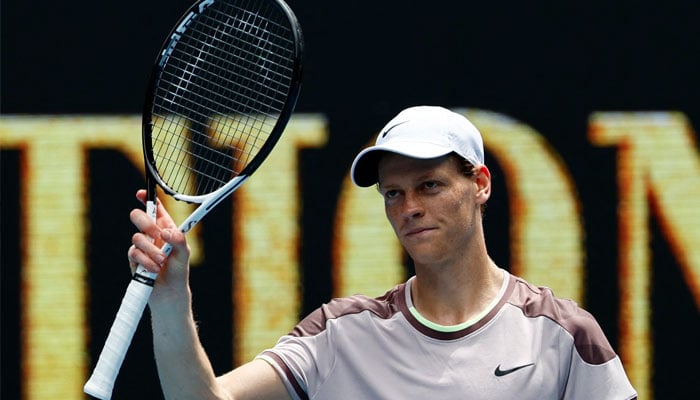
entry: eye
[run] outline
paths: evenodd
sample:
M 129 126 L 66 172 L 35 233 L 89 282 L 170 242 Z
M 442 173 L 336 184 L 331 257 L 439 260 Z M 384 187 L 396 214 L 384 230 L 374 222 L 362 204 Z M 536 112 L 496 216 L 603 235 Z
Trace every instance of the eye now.
M 384 198 L 387 199 L 391 199 L 397 197 L 399 192 L 397 191 L 399 190 L 388 190 L 384 192 Z
M 438 187 L 438 183 L 435 181 L 427 181 L 422 184 L 425 189 L 429 190 L 434 189 Z

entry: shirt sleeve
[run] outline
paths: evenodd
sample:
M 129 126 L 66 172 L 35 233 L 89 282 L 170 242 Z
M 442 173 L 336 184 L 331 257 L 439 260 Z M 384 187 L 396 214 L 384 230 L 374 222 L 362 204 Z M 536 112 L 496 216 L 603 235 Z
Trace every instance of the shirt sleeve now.
M 308 394 L 309 386 L 313 386 L 319 379 L 318 374 L 319 370 L 316 364 L 316 357 L 317 351 L 315 338 L 301 338 L 287 335 L 280 338 L 275 346 L 262 352 L 257 358 L 262 359 L 271 364 L 278 373 L 286 387 L 292 398 L 304 400 L 309 398 Z
M 576 353 L 572 359 L 569 378 L 564 395 L 564 399 L 569 400 L 600 399 L 619 400 L 636 399 L 637 395 L 628 378 L 618 356 L 602 364 L 591 364 L 586 362 Z
M 257 357 L 266 361 L 272 365 L 279 374 L 292 397 L 296 399 L 308 399 L 326 380 L 325 374 L 332 370 L 334 353 L 332 341 L 333 337 L 332 330 L 322 330 L 312 333 L 298 334 L 299 326 L 303 326 L 304 320 L 292 333 L 281 337 L 273 348 L 265 350 Z
M 564 390 L 564 399 L 571 400 L 597 399 L 604 400 L 624 400 L 637 398 L 637 394 L 627 376 L 619 357 L 615 352 L 597 321 L 590 313 L 579 307 L 572 301 L 556 299 L 557 321 L 568 333 L 573 339 L 573 344 L 567 357 L 568 361 L 568 376 Z M 566 372 L 566 366 L 562 366 Z

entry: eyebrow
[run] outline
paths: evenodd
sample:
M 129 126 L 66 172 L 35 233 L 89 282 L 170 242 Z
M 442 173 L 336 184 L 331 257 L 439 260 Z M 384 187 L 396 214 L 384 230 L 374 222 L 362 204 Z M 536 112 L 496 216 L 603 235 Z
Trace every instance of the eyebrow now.
M 422 173 L 411 179 L 412 184 L 410 185 L 413 186 L 416 182 L 419 184 L 428 181 L 433 181 L 444 182 L 450 178 L 451 174 L 444 172 L 436 172 L 435 168 L 431 168 L 430 170 Z M 383 184 L 379 179 L 376 185 L 378 191 L 385 190 L 392 190 L 394 185 L 390 183 L 389 185 Z

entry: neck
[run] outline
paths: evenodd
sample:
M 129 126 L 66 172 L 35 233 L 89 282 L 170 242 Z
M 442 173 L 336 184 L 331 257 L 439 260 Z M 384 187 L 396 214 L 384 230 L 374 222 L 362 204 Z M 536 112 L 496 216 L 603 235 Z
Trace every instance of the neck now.
M 459 262 L 446 265 L 416 265 L 416 277 L 412 285 L 411 293 L 414 305 L 421 315 L 431 321 L 443 325 L 454 325 L 467 321 L 481 312 L 492 302 L 499 292 L 503 279 L 503 273 L 484 251 L 480 257 L 465 258 Z

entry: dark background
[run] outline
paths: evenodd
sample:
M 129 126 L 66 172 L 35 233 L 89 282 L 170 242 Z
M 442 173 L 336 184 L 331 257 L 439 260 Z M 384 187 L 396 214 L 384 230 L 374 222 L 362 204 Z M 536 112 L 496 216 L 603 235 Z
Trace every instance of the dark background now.
M 537 129 L 557 151 L 572 173 L 582 204 L 586 231 L 587 307 L 598 319 L 613 344 L 617 347 L 617 258 L 615 149 L 594 148 L 586 139 L 589 115 L 596 111 L 682 111 L 696 128 L 700 125 L 700 3 L 693 1 L 596 1 L 576 2 L 542 1 L 354 1 L 289 0 L 304 30 L 306 45 L 304 83 L 296 112 L 322 113 L 328 118 L 330 135 L 326 148 L 302 151 L 300 162 L 304 197 L 302 213 L 303 315 L 331 296 L 330 237 L 337 193 L 354 155 L 388 119 L 405 106 L 423 104 L 477 108 L 506 114 Z M 2 2 L 0 111 L 4 114 L 140 114 L 150 66 L 166 34 L 191 1 L 84 1 L 63 2 L 14 0 Z M 126 215 L 135 205 L 132 192 L 141 185 L 139 172 L 116 152 L 95 150 L 90 153 L 91 200 L 90 260 L 92 358 L 96 358 L 128 280 L 124 264 L 124 248 L 99 244 L 122 243 L 132 232 Z M 667 244 L 652 219 L 653 276 L 652 307 L 654 351 L 653 384 L 656 399 L 680 398 L 691 394 L 697 368 L 684 368 L 699 357 L 700 317 Z M 2 398 L 20 398 L 19 279 L 21 271 L 20 245 L 13 232 L 19 231 L 19 153 L 2 151 Z M 193 291 L 203 293 L 195 303 L 203 340 L 218 373 L 231 367 L 230 288 L 230 272 L 214 266 L 229 261 L 216 242 L 231 243 L 216 225 L 227 218 L 208 217 L 204 223 L 206 253 L 207 279 L 193 273 Z M 146 317 L 120 374 L 114 398 L 160 398 Z M 487 241 L 498 264 L 508 266 L 506 187 L 496 187 L 487 215 Z M 489 160 L 497 178 L 500 174 L 496 160 Z M 111 180 L 110 198 L 106 198 L 106 176 Z M 233 210 L 224 207 L 216 211 L 224 217 Z M 689 361 L 682 370 L 674 366 Z

